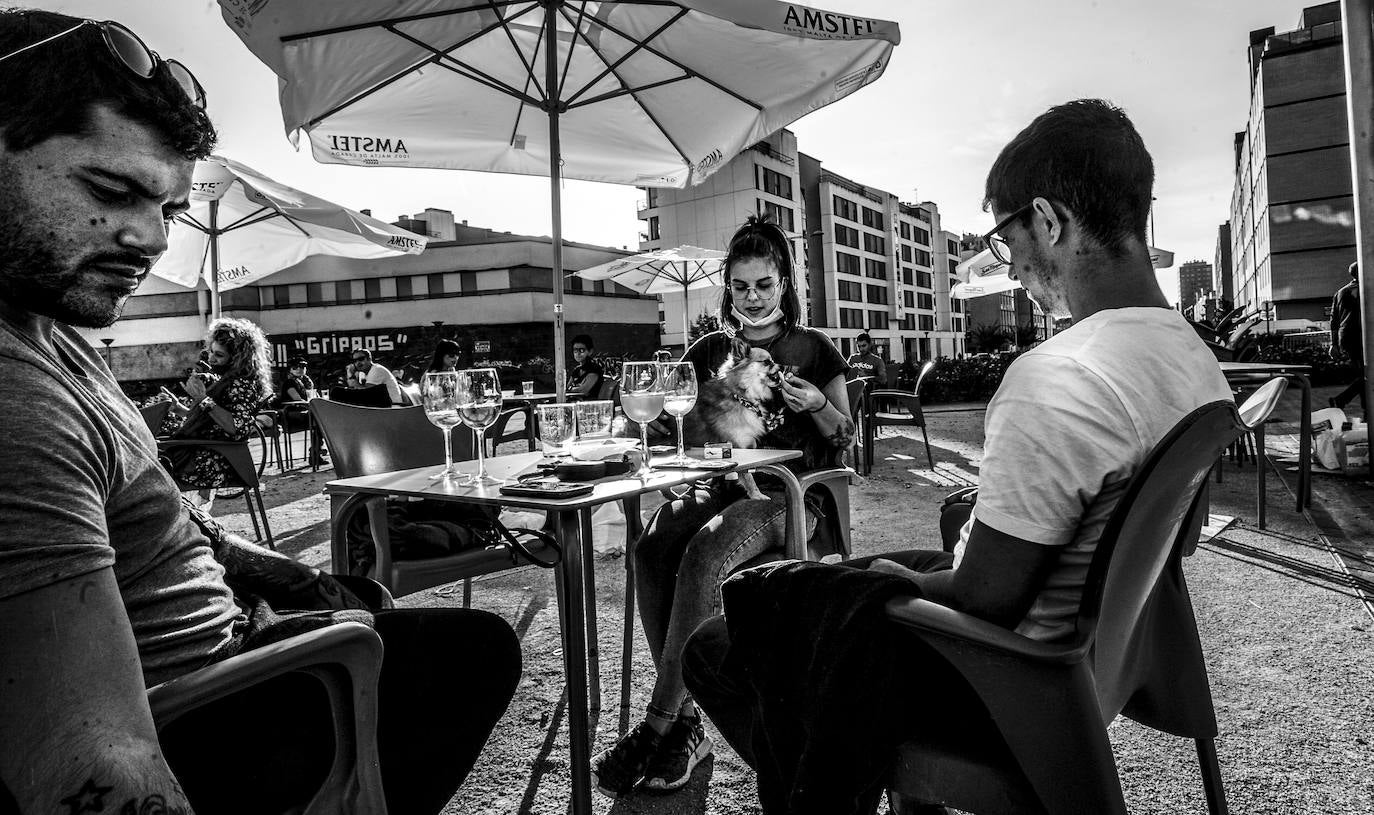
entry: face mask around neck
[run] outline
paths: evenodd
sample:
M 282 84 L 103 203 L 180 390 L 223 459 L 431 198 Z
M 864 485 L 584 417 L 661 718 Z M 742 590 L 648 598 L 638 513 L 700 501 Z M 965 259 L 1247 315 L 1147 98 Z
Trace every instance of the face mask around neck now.
M 756 320 L 751 320 L 748 316 L 732 306 L 731 311 L 733 315 L 744 327 L 761 328 L 769 326 L 781 320 L 783 315 L 780 304 L 776 308 L 767 315 Z

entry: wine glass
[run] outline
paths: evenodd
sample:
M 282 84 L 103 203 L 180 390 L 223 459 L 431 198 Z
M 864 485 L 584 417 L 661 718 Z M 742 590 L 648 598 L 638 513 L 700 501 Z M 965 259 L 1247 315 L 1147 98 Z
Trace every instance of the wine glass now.
M 677 426 L 677 454 L 668 460 L 668 463 L 681 466 L 692 464 L 694 460 L 686 455 L 683 437 L 683 417 L 692 410 L 697 398 L 697 384 L 694 365 L 690 362 L 660 363 L 664 395 L 664 410 L 675 417 Z
M 461 398 L 459 373 L 454 372 L 425 373 L 421 389 L 422 404 L 428 420 L 441 430 L 444 439 L 445 469 L 429 478 L 433 480 L 442 479 L 452 481 L 462 479 L 460 483 L 467 483 L 468 478 L 455 468 L 452 459 L 451 432 L 454 427 L 462 423 L 458 409 Z
M 655 362 L 626 362 L 623 366 L 620 396 L 622 407 L 626 416 L 640 425 L 643 454 L 642 463 L 637 475 L 642 478 L 647 476 L 652 472 L 647 434 L 647 424 L 658 418 L 664 407 L 665 396 L 662 386 L 660 364 Z
M 464 424 L 475 431 L 478 462 L 478 470 L 468 483 L 483 486 L 502 484 L 506 480 L 493 477 L 487 473 L 484 455 L 484 430 L 496 421 L 502 408 L 502 398 L 499 380 L 496 370 L 491 368 L 475 368 L 456 372 L 459 379 L 459 397 L 458 414 Z

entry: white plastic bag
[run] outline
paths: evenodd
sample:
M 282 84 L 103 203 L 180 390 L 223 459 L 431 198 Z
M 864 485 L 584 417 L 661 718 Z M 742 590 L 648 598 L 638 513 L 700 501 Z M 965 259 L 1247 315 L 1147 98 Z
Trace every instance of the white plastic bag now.
M 592 542 L 593 550 L 597 555 L 613 557 L 623 555 L 625 551 L 626 519 L 619 503 L 611 502 L 596 506 L 592 516 Z

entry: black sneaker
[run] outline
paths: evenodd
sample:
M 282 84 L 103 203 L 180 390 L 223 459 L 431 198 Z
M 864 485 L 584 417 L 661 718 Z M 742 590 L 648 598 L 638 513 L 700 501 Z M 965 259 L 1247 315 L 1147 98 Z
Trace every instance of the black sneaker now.
M 597 790 L 609 798 L 619 798 L 631 793 L 644 777 L 646 770 L 657 751 L 663 738 L 647 722 L 641 721 L 624 737 L 613 746 L 599 754 L 593 761 L 592 773 Z
M 712 752 L 712 743 L 705 733 L 699 716 L 683 716 L 678 719 L 663 739 L 646 772 L 642 785 L 646 790 L 662 793 L 678 790 L 687 784 L 695 767 Z

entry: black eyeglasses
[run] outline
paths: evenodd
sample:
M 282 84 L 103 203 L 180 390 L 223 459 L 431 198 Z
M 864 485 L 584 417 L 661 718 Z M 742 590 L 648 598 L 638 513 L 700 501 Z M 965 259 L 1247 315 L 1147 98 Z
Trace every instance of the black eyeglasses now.
M 1009 246 L 999 233 L 1008 226 L 1032 211 L 1034 206 L 1033 202 L 1020 208 L 1002 220 L 991 230 L 982 237 L 995 259 L 1004 264 L 1011 266 L 1011 254 Z
M 204 110 L 206 102 L 205 91 L 193 74 L 181 63 L 174 59 L 165 60 L 152 50 L 131 30 L 116 21 L 98 21 L 87 19 L 65 30 L 0 57 L 0 62 L 63 37 L 89 25 L 98 27 L 109 50 L 133 73 L 143 79 L 151 79 L 155 74 L 159 65 L 165 66 L 167 72 L 194 104 Z

